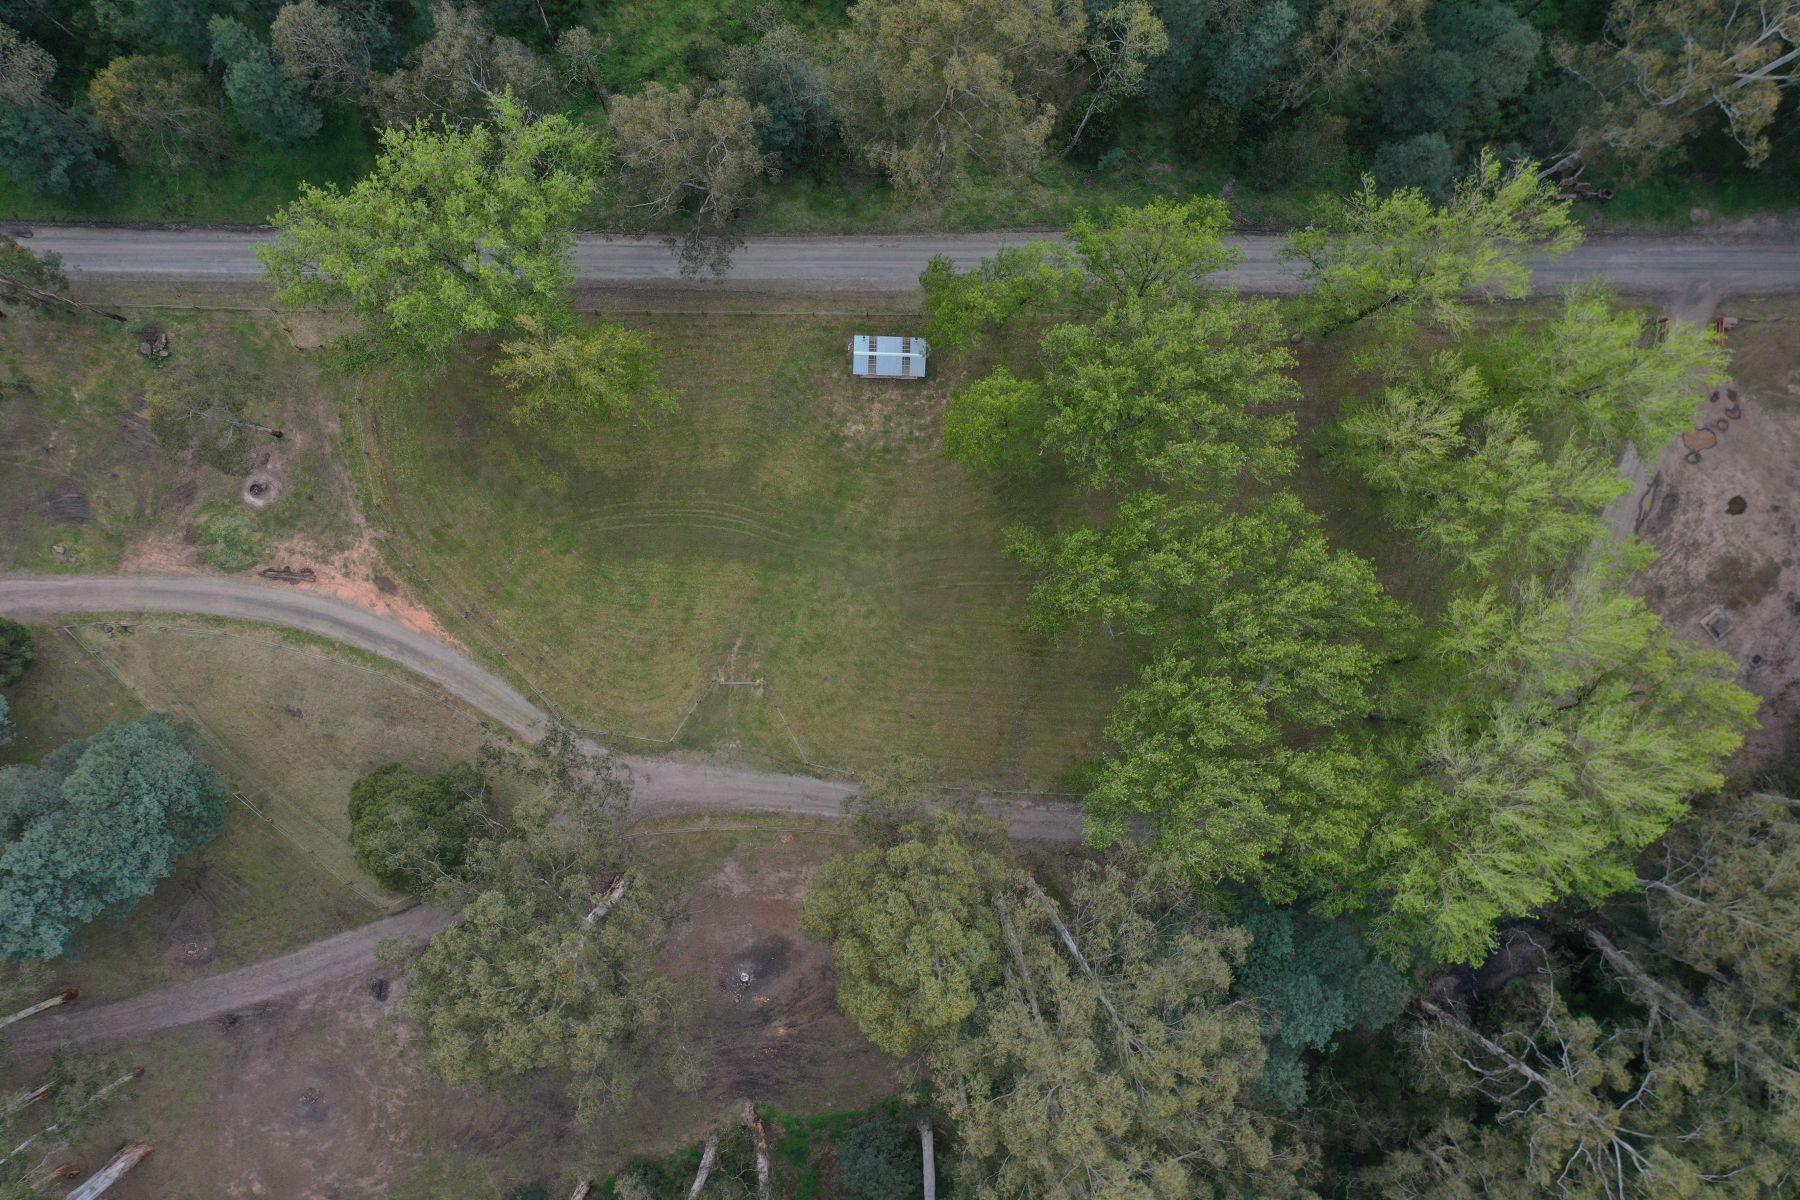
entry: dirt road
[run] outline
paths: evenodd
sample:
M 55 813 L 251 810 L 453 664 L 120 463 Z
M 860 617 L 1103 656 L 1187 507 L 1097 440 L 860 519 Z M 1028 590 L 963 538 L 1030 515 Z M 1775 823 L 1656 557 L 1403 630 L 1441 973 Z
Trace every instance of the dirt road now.
M 375 947 L 386 938 L 426 939 L 450 923 L 454 915 L 440 908 L 422 906 L 299 949 L 291 953 L 234 970 L 151 991 L 126 999 L 85 1009 L 79 1004 L 24 1021 L 8 1029 L 8 1049 L 16 1057 L 44 1053 L 61 1046 L 117 1041 L 215 1018 L 353 978 L 375 967 Z
M 509 683 L 453 647 L 396 622 L 350 604 L 286 586 L 216 576 L 76 575 L 0 577 L 0 616 L 51 617 L 74 613 L 184 613 L 232 618 L 297 629 L 378 655 L 430 680 L 518 735 L 535 741 L 547 726 L 546 714 Z M 838 817 L 851 784 L 808 776 L 763 772 L 679 758 L 624 755 L 634 777 L 633 818 L 649 818 L 705 812 L 764 811 L 823 817 Z M 1081 815 L 1077 806 L 1061 801 L 994 800 L 984 803 L 1022 841 L 1068 843 L 1081 839 Z
M 750 238 L 736 253 L 727 276 L 683 279 L 678 262 L 661 239 L 580 237 L 574 253 L 575 282 L 583 285 L 680 289 L 696 292 L 915 292 L 920 271 L 934 255 L 944 254 L 966 268 L 1002 246 L 1056 235 L 1041 232 L 975 234 Z M 1627 293 L 1674 297 L 1702 287 L 1721 293 L 1762 294 L 1800 292 L 1800 241 L 1775 235 L 1597 236 L 1556 262 L 1533 264 L 1534 284 L 1541 291 L 1554 291 L 1574 279 L 1606 276 Z M 208 228 L 132 228 L 16 223 L 4 227 L 31 234 L 29 248 L 59 253 L 75 278 L 201 283 L 255 283 L 263 278 L 255 249 L 272 236 L 268 231 Z M 1278 236 L 1252 233 L 1231 239 L 1245 257 L 1226 277 L 1242 289 L 1260 293 L 1287 293 L 1300 287 L 1294 271 L 1277 260 Z

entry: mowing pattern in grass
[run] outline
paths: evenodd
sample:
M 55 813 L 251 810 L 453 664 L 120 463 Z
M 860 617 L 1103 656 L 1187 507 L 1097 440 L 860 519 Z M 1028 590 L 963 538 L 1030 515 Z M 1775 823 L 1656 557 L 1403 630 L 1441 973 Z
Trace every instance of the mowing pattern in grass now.
M 922 753 L 952 775 L 988 783 L 1043 785 L 1097 747 L 1097 730 L 1120 674 L 1110 646 L 1056 647 L 1033 641 L 1018 630 L 1025 583 L 1003 553 L 1001 529 L 1028 513 L 1007 510 L 986 485 L 937 454 L 937 426 L 949 384 L 943 373 L 926 385 L 851 380 L 844 359 L 856 322 L 813 323 L 754 317 L 650 318 L 681 411 L 649 428 L 619 426 L 554 437 L 514 430 L 479 364 L 461 364 L 444 385 L 417 396 L 389 396 L 371 415 L 378 514 L 431 587 L 444 617 L 474 642 L 494 646 L 576 722 L 606 731 L 697 746 L 748 756 L 860 769 L 894 749 Z M 717 680 L 766 685 L 713 689 Z

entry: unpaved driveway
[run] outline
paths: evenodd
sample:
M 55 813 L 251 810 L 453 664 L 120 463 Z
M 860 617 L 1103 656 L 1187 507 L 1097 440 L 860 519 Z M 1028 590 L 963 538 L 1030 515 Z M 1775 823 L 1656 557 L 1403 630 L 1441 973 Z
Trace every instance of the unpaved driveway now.
M 426 939 L 450 923 L 454 915 L 437 907 L 421 906 L 310 945 L 288 954 L 227 972 L 149 991 L 134 997 L 86 1009 L 79 1004 L 21 1022 L 8 1030 L 7 1045 L 13 1055 L 33 1055 L 68 1045 L 117 1041 L 211 1019 L 350 979 L 375 966 L 374 948 L 386 938 Z

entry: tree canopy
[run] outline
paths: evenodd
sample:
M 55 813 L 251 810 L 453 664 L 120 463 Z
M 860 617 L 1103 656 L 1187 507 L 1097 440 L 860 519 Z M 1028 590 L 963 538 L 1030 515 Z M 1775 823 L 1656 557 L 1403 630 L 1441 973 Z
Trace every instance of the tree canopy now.
M 472 840 L 483 831 L 489 800 L 489 784 L 480 769 L 465 763 L 432 775 L 425 775 L 393 762 L 361 778 L 352 786 L 349 798 L 351 844 L 358 862 L 389 890 L 422 896 L 442 887 L 454 885 L 464 870 Z

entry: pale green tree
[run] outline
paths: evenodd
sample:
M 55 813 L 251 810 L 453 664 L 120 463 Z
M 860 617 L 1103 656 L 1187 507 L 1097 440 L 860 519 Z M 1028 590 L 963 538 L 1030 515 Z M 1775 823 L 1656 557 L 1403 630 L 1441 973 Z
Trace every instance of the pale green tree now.
M 1325 335 L 1378 316 L 1381 330 L 1395 338 L 1408 338 L 1421 324 L 1436 324 L 1461 333 L 1469 327 L 1471 293 L 1478 290 L 1491 297 L 1521 298 L 1529 285 L 1528 258 L 1561 254 L 1577 244 L 1580 236 L 1554 186 L 1538 178 L 1535 164 L 1523 163 L 1507 168 L 1487 152 L 1441 205 L 1413 188 L 1382 195 L 1371 178 L 1349 198 L 1328 203 L 1312 225 L 1287 237 L 1281 255 L 1303 266 L 1303 278 L 1313 286 L 1298 302 L 1305 327 Z
M 517 320 L 522 336 L 501 346 L 503 356 L 493 370 L 518 398 L 511 415 L 521 425 L 592 418 L 611 421 L 633 416 L 641 421 L 674 408 L 674 399 L 659 383 L 660 358 L 649 333 L 602 320 L 572 329 L 550 329 L 536 315 L 524 314 Z
M 839 1005 L 879 1048 L 897 1057 L 953 1034 L 999 975 L 1001 933 L 991 897 L 1004 883 L 1008 867 L 991 847 L 995 835 L 950 814 L 941 814 L 930 823 L 909 827 L 903 840 L 836 858 L 814 874 L 801 915 L 801 929 L 809 936 L 830 945 L 837 965 Z
M 299 198 L 272 218 L 278 236 L 258 253 L 283 302 L 292 306 L 346 304 L 361 319 L 362 329 L 345 344 L 356 356 L 441 368 L 445 354 L 469 334 L 505 336 L 519 331 L 521 317 L 531 316 L 550 329 L 566 320 L 575 222 L 596 191 L 605 158 L 593 135 L 561 115 L 533 119 L 504 95 L 493 108 L 493 122 L 468 130 L 415 128 L 385 132 L 382 155 L 370 174 L 347 191 L 304 184 Z
M 510 94 L 513 102 L 530 114 L 553 111 L 561 92 L 555 69 L 518 40 L 496 33 L 478 6 L 440 2 L 429 7 L 433 36 L 413 49 L 398 70 L 376 81 L 367 96 L 381 124 L 394 129 L 433 121 L 468 130 L 488 121 L 499 97 Z
M 936 1094 L 956 1132 L 959 1183 L 975 1197 L 1011 1200 L 1073 1200 L 1077 1198 L 1298 1197 L 1307 1194 L 1297 1179 L 1298 1158 L 1280 1144 L 1275 1124 L 1256 1105 L 1264 1053 L 1256 1011 L 1229 995 L 1249 935 L 1206 918 L 1182 887 L 1126 866 L 1092 869 L 1080 876 L 1066 909 L 1030 880 L 998 904 L 1004 935 L 1004 980 L 988 991 L 965 1028 L 926 1054 Z

